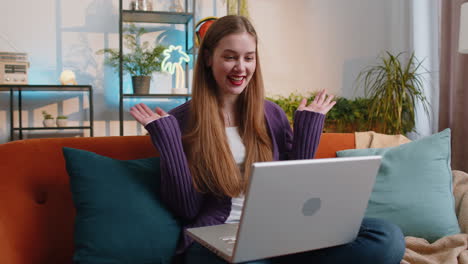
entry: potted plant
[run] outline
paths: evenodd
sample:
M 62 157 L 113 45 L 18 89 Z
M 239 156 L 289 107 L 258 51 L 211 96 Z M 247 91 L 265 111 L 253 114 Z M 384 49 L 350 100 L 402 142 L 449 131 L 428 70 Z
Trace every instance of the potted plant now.
M 63 115 L 58 115 L 56 119 L 56 123 L 57 127 L 66 127 L 67 125 L 67 121 L 68 117 Z
M 151 46 L 147 40 L 141 43 L 140 39 L 147 31 L 143 28 L 138 28 L 132 24 L 124 31 L 128 33 L 123 36 L 124 40 L 124 44 L 131 52 L 122 55 L 122 65 L 124 73 L 129 73 L 132 77 L 133 90 L 135 94 L 148 94 L 150 85 L 152 72 L 162 72 L 161 65 L 164 56 L 163 51 L 167 48 L 162 45 L 157 45 Z M 117 71 L 119 70 L 120 60 L 120 54 L 118 49 L 110 49 L 108 48 L 97 51 L 97 54 L 105 54 L 109 55 L 105 59 L 105 64 L 111 66 Z
M 44 117 L 43 122 L 43 126 L 46 127 L 53 127 L 54 125 L 54 119 L 51 114 L 47 113 L 46 111 L 42 111 L 43 119 Z
M 374 66 L 371 66 L 362 71 L 357 78 L 357 82 L 359 85 L 356 89 L 363 88 L 366 97 L 370 99 L 369 118 L 372 127 L 377 127 L 378 132 L 389 134 L 404 134 L 414 131 L 415 125 L 415 109 L 418 102 L 422 104 L 425 114 L 429 115 L 429 103 L 423 92 L 423 75 L 426 72 L 420 72 L 421 64 L 415 57 L 413 52 L 404 64 L 402 61 L 405 53 L 400 53 L 396 56 L 387 51 L 380 59 L 380 63 Z
M 369 130 L 369 125 L 370 127 L 368 116 L 370 100 L 365 98 L 361 98 L 349 99 L 337 96 L 333 99 L 336 101 L 336 105 L 328 112 L 324 128 L 324 132 L 341 133 L 348 133 Z M 299 105 L 302 98 L 306 97 L 309 102 L 313 101 L 317 93 L 305 96 L 300 94 L 292 93 L 287 97 L 281 96 L 275 96 L 275 98 L 267 98 L 279 105 L 285 112 L 290 122 L 291 126 L 293 125 L 293 117 L 295 112 Z

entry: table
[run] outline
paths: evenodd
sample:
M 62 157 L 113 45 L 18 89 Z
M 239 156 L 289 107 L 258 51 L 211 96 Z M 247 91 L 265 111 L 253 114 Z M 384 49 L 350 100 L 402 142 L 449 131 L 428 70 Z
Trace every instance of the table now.
M 19 131 L 19 139 L 23 139 L 23 130 L 49 130 L 53 129 L 57 130 L 78 129 L 90 129 L 90 136 L 92 137 L 94 132 L 93 123 L 93 100 L 92 85 L 30 85 L 22 84 L 6 85 L 0 84 L 0 92 L 9 92 L 10 96 L 10 141 L 14 141 L 14 131 Z M 47 91 L 60 92 L 81 91 L 88 92 L 89 106 L 89 118 L 90 126 L 78 126 L 56 127 L 22 127 L 22 109 L 23 105 L 22 98 L 22 91 Z M 18 127 L 14 127 L 14 119 L 13 115 L 14 107 L 14 93 L 17 92 L 18 96 Z

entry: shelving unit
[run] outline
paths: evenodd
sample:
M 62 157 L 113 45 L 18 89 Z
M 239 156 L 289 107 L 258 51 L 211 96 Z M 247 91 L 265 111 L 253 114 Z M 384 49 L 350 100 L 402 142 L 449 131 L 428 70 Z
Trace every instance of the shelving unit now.
M 14 141 L 14 132 L 17 131 L 19 132 L 19 140 L 23 139 L 23 131 L 42 130 L 61 130 L 84 129 L 90 129 L 90 136 L 92 137 L 94 133 L 93 120 L 93 99 L 92 86 L 88 85 L 0 85 L 0 92 L 9 92 L 10 96 L 10 141 Z M 88 93 L 89 107 L 89 118 L 90 126 L 78 126 L 56 127 L 22 127 L 22 109 L 23 107 L 22 92 L 25 92 L 36 91 L 69 92 L 80 91 Z M 17 92 L 18 96 L 18 127 L 15 127 L 14 122 L 14 118 L 13 114 L 14 110 L 14 93 Z
M 123 110 L 124 106 L 124 100 L 127 98 L 167 98 L 171 99 L 180 98 L 185 98 L 186 102 L 190 98 L 191 94 L 129 94 L 123 92 L 123 69 L 122 65 L 123 45 L 123 39 L 122 35 L 124 23 L 149 23 L 172 24 L 179 24 L 184 25 L 185 37 L 185 52 L 190 53 L 194 50 L 193 47 L 188 47 L 189 43 L 189 38 L 193 38 L 193 31 L 190 37 L 188 27 L 190 22 L 194 19 L 195 15 L 194 13 L 196 9 L 196 0 L 185 0 L 185 12 L 148 11 L 123 10 L 122 0 L 119 0 L 119 49 L 120 53 L 119 82 L 119 111 L 120 131 L 120 135 L 124 136 L 124 114 Z M 189 81 L 189 66 L 187 62 L 185 65 L 185 80 Z M 191 8 L 192 12 L 189 12 L 189 2 L 191 2 Z
M 133 98 L 142 97 L 150 97 L 167 98 L 188 98 L 192 95 L 188 94 L 123 94 L 124 97 L 135 97 Z
M 154 11 L 142 11 L 122 10 L 122 22 L 145 23 L 156 23 L 179 24 L 185 24 L 189 23 L 193 16 L 193 13 L 170 12 Z

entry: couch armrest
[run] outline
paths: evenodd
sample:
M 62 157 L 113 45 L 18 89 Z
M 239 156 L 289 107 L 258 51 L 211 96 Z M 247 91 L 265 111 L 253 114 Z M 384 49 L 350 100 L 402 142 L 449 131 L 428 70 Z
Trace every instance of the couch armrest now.
M 455 208 L 460 228 L 463 233 L 468 233 L 468 173 L 462 172 L 464 171 L 452 170 L 453 178 L 453 191 L 455 199 Z
M 0 254 L 2 262 L 3 263 L 8 263 L 15 264 L 20 263 L 15 251 L 14 252 L 11 243 L 10 245 L 11 239 L 8 239 L 6 232 L 6 228 L 7 228 L 1 218 L 0 219 Z

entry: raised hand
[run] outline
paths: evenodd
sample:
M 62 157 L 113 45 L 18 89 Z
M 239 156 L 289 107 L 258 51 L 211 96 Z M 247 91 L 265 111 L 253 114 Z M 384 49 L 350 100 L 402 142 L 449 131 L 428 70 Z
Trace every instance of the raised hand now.
M 153 111 L 146 105 L 144 103 L 140 103 L 130 108 L 130 113 L 136 120 L 137 121 L 144 126 L 149 123 L 160 118 L 168 115 L 165 111 L 158 107 Z
M 336 101 L 331 100 L 335 97 L 332 95 L 327 95 L 325 91 L 325 89 L 323 89 L 317 94 L 312 102 L 308 105 L 307 104 L 307 99 L 303 98 L 297 110 L 300 111 L 312 111 L 318 113 L 320 113 L 326 115 L 326 114 L 336 103 Z

